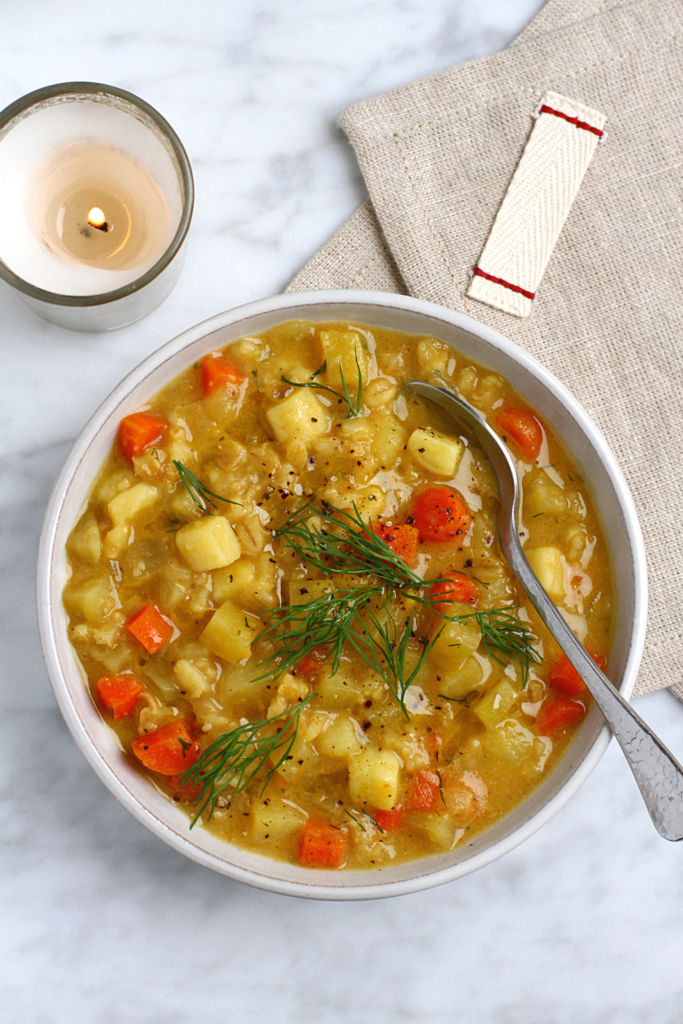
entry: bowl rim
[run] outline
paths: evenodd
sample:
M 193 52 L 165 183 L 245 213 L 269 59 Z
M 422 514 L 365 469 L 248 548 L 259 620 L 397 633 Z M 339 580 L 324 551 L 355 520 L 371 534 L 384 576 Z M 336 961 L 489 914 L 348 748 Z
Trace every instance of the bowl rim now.
M 634 505 L 623 476 L 602 434 L 568 389 L 534 357 L 495 330 L 467 316 L 422 299 L 382 292 L 327 289 L 297 293 L 288 293 L 253 301 L 216 315 L 182 332 L 145 358 L 109 394 L 92 415 L 78 437 L 54 485 L 45 513 L 39 546 L 36 575 L 36 600 L 39 635 L 48 676 L 58 705 L 77 746 L 100 780 L 137 820 L 168 845 L 203 866 L 238 881 L 279 894 L 319 899 L 346 900 L 373 899 L 419 891 L 459 878 L 490 863 L 517 847 L 546 823 L 573 796 L 595 768 L 610 742 L 611 732 L 605 723 L 581 760 L 557 792 L 516 829 L 468 859 L 445 867 L 429 870 L 430 857 L 416 862 L 425 869 L 410 878 L 383 881 L 383 872 L 357 872 L 369 882 L 341 887 L 325 883 L 326 872 L 310 872 L 310 882 L 277 878 L 236 865 L 194 844 L 191 839 L 175 832 L 127 789 L 112 767 L 98 751 L 70 695 L 59 659 L 60 643 L 70 645 L 67 637 L 58 638 L 53 615 L 52 570 L 58 526 L 72 479 L 95 438 L 116 413 L 121 402 L 153 372 L 194 343 L 220 329 L 255 316 L 282 311 L 284 320 L 289 307 L 367 306 L 367 323 L 371 323 L 372 309 L 386 308 L 420 314 L 475 336 L 504 353 L 541 382 L 568 411 L 595 450 L 609 478 L 621 508 L 633 558 L 634 611 L 626 662 L 619 691 L 628 699 L 632 692 L 643 650 L 647 615 L 647 582 L 644 544 Z

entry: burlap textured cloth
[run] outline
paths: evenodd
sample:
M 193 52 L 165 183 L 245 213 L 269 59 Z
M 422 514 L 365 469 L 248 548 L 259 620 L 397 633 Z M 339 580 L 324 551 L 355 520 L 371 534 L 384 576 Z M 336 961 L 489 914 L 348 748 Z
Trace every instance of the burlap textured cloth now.
M 293 280 L 288 291 L 336 287 L 395 291 L 437 302 L 486 323 L 532 353 L 572 391 L 603 431 L 631 488 L 645 538 L 650 586 L 649 627 L 636 695 L 667 686 L 683 701 L 683 385 L 683 1 L 550 0 L 530 25 L 505 51 L 442 72 L 344 110 L 341 120 L 358 158 L 371 197 Z M 571 98 L 606 114 L 606 139 L 596 150 L 551 257 L 528 318 L 520 319 L 466 297 L 471 270 L 477 263 L 533 127 L 533 114 L 547 89 Z

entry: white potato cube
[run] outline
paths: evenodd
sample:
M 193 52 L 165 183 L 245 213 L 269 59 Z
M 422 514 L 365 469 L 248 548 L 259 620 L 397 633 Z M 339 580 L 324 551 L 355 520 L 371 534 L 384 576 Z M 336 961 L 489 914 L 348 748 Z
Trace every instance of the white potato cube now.
M 221 604 L 226 600 L 238 597 L 242 599 L 246 590 L 254 586 L 256 575 L 256 568 L 254 563 L 245 559 L 244 559 L 216 571 L 213 577 L 212 597 L 215 603 Z
M 568 501 L 562 490 L 544 471 L 539 469 L 525 475 L 523 482 L 524 508 L 525 518 L 537 516 L 542 514 L 557 515 L 563 513 L 568 508 Z
M 320 331 L 321 356 L 327 364 L 327 381 L 331 387 L 341 391 L 342 385 L 342 372 L 349 394 L 356 395 L 358 388 L 358 366 L 361 373 L 361 381 L 363 385 L 367 382 L 368 372 L 368 357 L 364 341 L 357 331 L 332 331 Z M 359 362 L 356 366 L 356 356 Z
M 289 395 L 272 406 L 265 414 L 278 442 L 283 444 L 298 440 L 306 444 L 327 431 L 331 422 L 330 415 L 311 389 L 297 388 Z
M 503 721 L 493 728 L 487 731 L 482 741 L 487 752 L 494 754 L 506 761 L 513 763 L 518 763 L 531 754 L 534 749 L 534 734 L 517 720 L 511 718 Z
M 142 482 L 128 489 L 123 491 L 109 501 L 107 507 L 114 526 L 127 524 L 137 517 L 140 513 L 147 510 L 155 504 L 159 495 L 157 488 Z
M 507 677 L 503 677 L 472 709 L 475 713 L 486 726 L 493 727 L 508 715 L 509 710 L 518 698 L 518 692 L 512 683 Z
M 176 546 L 187 564 L 196 572 L 204 572 L 225 567 L 236 561 L 241 555 L 240 545 L 230 525 L 224 517 L 216 515 L 204 517 L 179 529 L 176 533 Z
M 210 651 L 231 664 L 235 664 L 251 656 L 251 646 L 260 631 L 260 619 L 247 613 L 228 600 L 216 611 L 201 635 L 200 639 Z
M 94 515 L 86 515 L 69 537 L 67 544 L 68 549 L 83 561 L 91 565 L 96 565 L 100 560 L 102 549 L 102 544 L 98 524 Z
M 431 843 L 437 848 L 444 851 L 450 851 L 454 846 L 459 834 L 455 823 L 451 817 L 436 813 L 422 815 L 413 822 L 425 833 Z
M 412 434 L 408 442 L 408 449 L 418 464 L 429 473 L 448 479 L 454 477 L 463 455 L 465 447 L 462 441 L 458 438 L 425 428 L 417 428 Z
M 553 546 L 547 546 L 524 551 L 532 569 L 539 581 L 552 599 L 560 600 L 565 597 L 564 572 L 561 550 Z
M 465 616 L 462 621 L 448 621 L 436 616 L 431 635 L 436 635 L 436 639 L 430 651 L 430 658 L 446 670 L 454 671 L 463 666 L 466 659 L 476 651 L 481 641 L 481 630 L 474 616 L 470 605 L 454 602 L 449 608 L 449 614 L 454 616 L 459 615 Z
M 316 739 L 315 746 L 319 753 L 326 756 L 345 759 L 359 753 L 363 744 L 359 738 L 356 726 L 351 718 L 344 716 L 337 716 Z
M 98 624 L 104 621 L 119 604 L 117 593 L 112 578 L 107 574 L 100 573 L 83 581 L 76 586 L 71 585 L 67 587 L 64 593 L 64 600 L 68 607 L 84 617 L 88 623 Z
M 461 667 L 452 671 L 441 670 L 438 679 L 438 691 L 447 698 L 456 699 L 462 699 L 476 689 L 483 679 L 483 669 L 481 663 L 471 654 L 465 660 Z
M 374 748 L 367 748 L 349 759 L 349 787 L 352 800 L 382 810 L 392 810 L 398 801 L 400 774 L 400 762 L 398 757 L 393 751 Z
M 285 801 L 270 797 L 253 801 L 251 809 L 251 836 L 253 840 L 260 842 L 281 840 L 299 830 L 303 825 L 307 816 L 305 812 L 290 801 Z

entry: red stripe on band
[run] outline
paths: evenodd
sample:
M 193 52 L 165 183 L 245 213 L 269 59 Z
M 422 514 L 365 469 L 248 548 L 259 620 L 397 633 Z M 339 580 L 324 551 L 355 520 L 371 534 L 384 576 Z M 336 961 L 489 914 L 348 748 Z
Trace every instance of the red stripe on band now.
M 542 114 L 547 113 L 563 119 L 576 127 L 590 132 L 600 137 L 604 135 L 603 131 L 593 126 L 586 122 L 581 121 L 576 117 L 572 117 L 556 109 L 550 107 L 546 105 L 541 105 L 539 113 Z
M 500 285 L 531 300 L 535 299 L 535 293 L 524 289 L 518 286 L 486 272 L 476 265 L 473 269 L 474 276 L 478 276 L 492 282 Z

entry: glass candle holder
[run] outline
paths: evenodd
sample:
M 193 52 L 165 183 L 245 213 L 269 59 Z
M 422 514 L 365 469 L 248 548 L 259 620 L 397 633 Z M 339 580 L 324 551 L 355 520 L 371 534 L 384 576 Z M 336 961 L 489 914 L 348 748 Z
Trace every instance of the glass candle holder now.
M 58 326 L 78 331 L 106 331 L 126 326 L 146 316 L 164 301 L 178 280 L 184 260 L 185 243 L 193 211 L 194 189 L 190 164 L 182 143 L 167 121 L 145 101 L 123 90 L 95 83 L 79 82 L 51 86 L 28 94 L 0 112 L 0 276 L 15 289 L 33 312 Z

